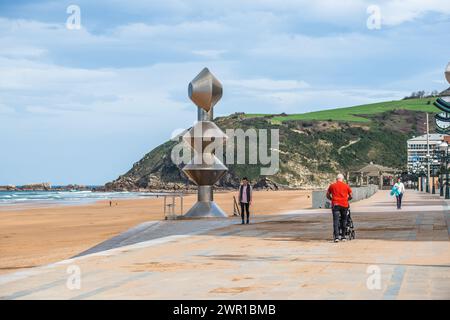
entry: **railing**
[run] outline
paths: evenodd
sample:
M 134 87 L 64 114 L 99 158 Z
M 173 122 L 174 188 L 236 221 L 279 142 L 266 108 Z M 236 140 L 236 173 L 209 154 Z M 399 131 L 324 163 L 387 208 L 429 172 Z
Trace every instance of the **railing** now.
M 180 216 L 183 215 L 183 198 L 184 194 L 182 193 L 158 193 L 150 195 L 157 198 L 162 197 L 163 197 L 164 201 L 164 219 L 167 220 L 172 219 L 176 219 Z M 179 216 L 177 213 L 176 206 L 177 208 L 177 203 L 176 199 L 179 198 Z

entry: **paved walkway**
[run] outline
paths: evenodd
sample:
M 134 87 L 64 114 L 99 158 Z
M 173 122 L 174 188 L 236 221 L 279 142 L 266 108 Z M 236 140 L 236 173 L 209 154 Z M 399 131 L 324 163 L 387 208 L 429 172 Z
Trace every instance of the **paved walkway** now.
M 0 299 L 110 299 L 115 298 L 138 299 L 402 299 L 450 299 L 450 222 L 449 203 L 433 195 L 410 191 L 406 192 L 403 210 L 395 210 L 394 200 L 384 191 L 380 191 L 371 198 L 352 205 L 352 214 L 356 227 L 357 239 L 343 243 L 331 243 L 331 216 L 328 210 L 304 210 L 281 215 L 255 217 L 251 225 L 240 225 L 238 219 L 203 221 L 169 221 L 143 224 L 84 253 L 80 256 L 55 264 L 0 276 Z M 80 271 L 81 288 L 77 289 L 74 280 Z

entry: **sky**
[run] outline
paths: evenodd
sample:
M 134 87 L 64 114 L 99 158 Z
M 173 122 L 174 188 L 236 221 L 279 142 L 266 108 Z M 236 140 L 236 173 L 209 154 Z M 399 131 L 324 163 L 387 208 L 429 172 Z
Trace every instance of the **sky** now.
M 224 93 L 222 99 L 215 107 L 216 117 L 236 112 L 257 113 L 297 113 L 398 99 L 418 90 L 442 90 L 449 86 L 442 73 L 450 59 L 450 0 L 398 0 L 388 1 L 345 0 L 341 1 L 323 0 L 214 0 L 120 1 L 116 0 L 80 1 L 0 1 L 0 185 L 50 181 L 53 185 L 73 183 L 84 184 L 104 184 L 124 173 L 147 152 L 169 139 L 174 131 L 191 126 L 196 118 L 196 108 L 187 95 L 187 85 L 206 66 L 222 82 Z M 70 4 L 80 8 L 80 29 L 68 28 L 66 21 L 73 22 Z

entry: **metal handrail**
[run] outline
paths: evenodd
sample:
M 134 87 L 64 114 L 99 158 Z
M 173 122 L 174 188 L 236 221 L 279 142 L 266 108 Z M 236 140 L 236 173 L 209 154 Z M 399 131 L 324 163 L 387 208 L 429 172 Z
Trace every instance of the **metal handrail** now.
M 175 211 L 176 206 L 176 202 L 175 198 L 178 197 L 180 198 L 180 209 L 179 216 L 183 215 L 184 210 L 183 209 L 183 198 L 184 194 L 182 193 L 155 193 L 157 194 L 152 194 L 152 196 L 156 196 L 157 198 L 162 197 L 164 198 L 164 219 L 166 220 L 171 219 L 175 219 L 177 218 L 176 209 Z M 172 199 L 171 203 L 167 203 L 167 199 L 168 197 Z

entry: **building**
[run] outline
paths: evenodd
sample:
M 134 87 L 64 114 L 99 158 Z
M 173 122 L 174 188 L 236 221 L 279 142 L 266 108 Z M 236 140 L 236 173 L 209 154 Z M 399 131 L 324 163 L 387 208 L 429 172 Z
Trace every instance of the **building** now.
M 394 168 L 387 167 L 370 162 L 368 165 L 366 165 L 354 173 L 357 173 L 356 180 L 356 185 L 363 186 L 361 185 L 378 184 L 379 190 L 382 190 L 384 186 L 389 186 L 389 189 L 393 185 L 394 181 L 394 177 L 402 171 Z
M 443 97 L 450 96 L 450 87 L 440 93 L 439 94 L 440 97 Z
M 413 173 L 413 170 L 416 169 L 422 165 L 426 167 L 427 161 L 427 134 L 412 138 L 407 141 L 407 163 L 408 173 Z M 433 160 L 439 160 L 440 154 L 441 156 L 439 146 L 443 140 L 447 141 L 450 145 L 450 136 L 442 134 L 429 134 L 429 149 L 431 162 L 429 163 L 433 165 Z

